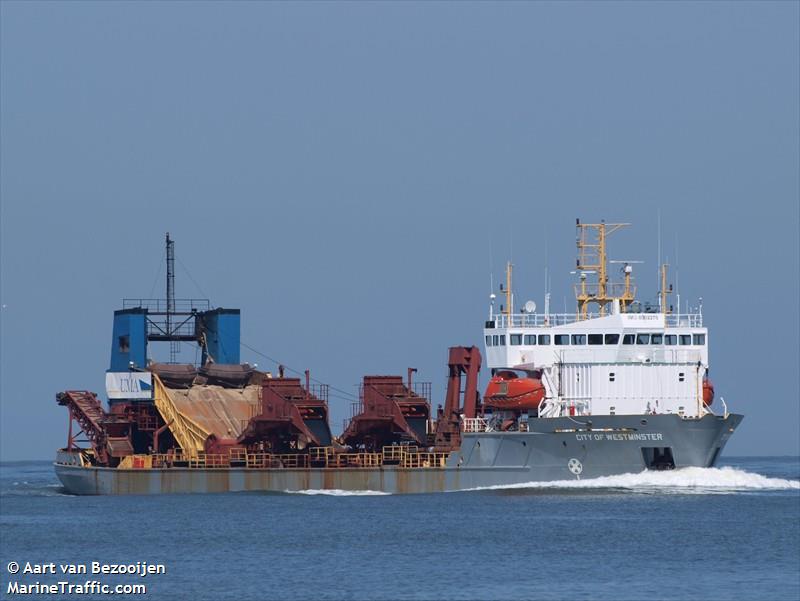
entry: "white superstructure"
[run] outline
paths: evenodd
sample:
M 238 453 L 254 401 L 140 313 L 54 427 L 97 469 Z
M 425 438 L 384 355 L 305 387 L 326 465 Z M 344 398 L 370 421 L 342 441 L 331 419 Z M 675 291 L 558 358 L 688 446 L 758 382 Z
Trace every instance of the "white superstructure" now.
M 608 283 L 605 273 L 605 238 L 616 224 L 580 225 L 581 233 L 592 227 L 599 231 L 595 245 L 588 245 L 584 236 L 579 236 L 581 286 L 577 291 L 580 312 L 572 314 L 494 312 L 492 308 L 484 329 L 485 356 L 491 369 L 514 368 L 539 371 L 547 393 L 538 417 L 606 415 L 677 414 L 689 418 L 699 417 L 709 412 L 703 401 L 704 383 L 708 370 L 708 331 L 703 325 L 702 313 L 676 314 L 669 312 L 665 301 L 667 292 L 664 272 L 661 309 L 656 312 L 642 312 L 635 302 L 630 279 L 631 269 L 626 265 L 624 291 L 617 296 L 610 295 L 614 285 Z M 592 291 L 585 282 L 585 272 L 602 274 L 603 284 L 595 284 Z M 581 259 L 587 256 L 581 247 L 585 245 L 596 249 L 591 271 Z M 507 297 L 507 307 L 512 307 L 510 264 L 508 282 L 504 292 Z M 588 303 L 596 303 L 601 311 L 592 315 L 586 308 Z

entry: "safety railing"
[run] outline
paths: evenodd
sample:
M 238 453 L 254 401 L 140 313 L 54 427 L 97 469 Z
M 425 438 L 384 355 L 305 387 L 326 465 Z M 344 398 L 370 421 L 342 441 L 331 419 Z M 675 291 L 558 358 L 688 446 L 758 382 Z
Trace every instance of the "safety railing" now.
M 229 462 L 232 464 L 246 464 L 247 460 L 247 453 L 246 449 L 242 448 L 229 449 Z
M 311 447 L 307 453 L 276 453 L 258 452 L 252 453 L 240 448 L 232 449 L 227 453 L 206 453 L 188 454 L 179 449 L 164 453 L 146 455 L 140 454 L 124 457 L 119 465 L 119 469 L 165 469 L 169 468 L 200 469 L 225 469 L 233 467 L 252 469 L 293 469 L 316 468 L 336 469 L 347 468 L 379 468 L 385 465 L 392 465 L 402 468 L 445 468 L 448 453 L 437 453 L 422 451 L 417 447 L 405 445 L 386 446 L 381 452 L 366 452 L 346 453 L 336 452 L 333 447 Z M 77 464 L 76 459 L 64 457 L 58 463 Z
M 145 299 L 125 298 L 123 301 L 123 309 L 140 308 L 145 309 L 151 313 L 166 313 L 168 309 L 170 313 L 187 313 L 208 311 L 210 307 L 210 303 L 208 299 L 173 299 L 170 306 L 168 299 Z
M 483 432 L 487 431 L 488 423 L 486 419 L 479 417 L 474 418 L 462 418 L 462 432 L 470 433 Z
M 269 453 L 258 452 L 260 453 L 248 453 L 246 457 L 246 468 L 267 468 L 272 467 L 272 455 Z
M 190 467 L 221 468 L 230 467 L 230 457 L 226 454 L 210 454 L 202 453 L 196 458 L 189 460 Z
M 703 317 L 702 313 L 697 313 L 693 314 L 667 314 L 665 317 L 665 322 L 667 327 L 703 327 Z
M 308 456 L 304 454 L 274 454 L 272 457 L 272 467 L 277 468 L 303 468 L 308 467 Z
M 171 467 L 173 463 L 170 457 L 166 454 L 152 454 L 151 457 L 151 468 L 160 468 Z
M 330 458 L 335 455 L 335 451 L 333 447 L 328 446 L 326 447 L 313 447 L 309 448 L 309 460 L 312 465 L 316 465 L 327 466 Z
M 151 469 L 153 466 L 153 456 L 149 455 L 135 454 L 123 457 L 119 465 L 119 469 Z
M 331 456 L 328 461 L 327 467 L 332 468 L 344 468 L 349 467 L 353 468 L 370 467 L 378 467 L 382 465 L 382 455 L 379 453 L 342 453 Z
M 384 446 L 381 453 L 383 462 L 385 464 L 399 464 L 403 462 L 403 457 L 407 454 L 412 454 L 420 452 L 418 448 L 419 447 L 407 445 L 393 445 L 389 446 Z
M 419 452 L 415 453 L 405 453 L 400 465 L 404 468 L 438 468 L 445 467 L 448 453 L 436 453 Z
M 570 324 L 583 320 L 582 314 L 553 313 L 549 314 L 529 313 L 508 315 L 504 314 L 494 314 L 489 323 L 494 324 L 491 327 L 500 329 L 514 327 L 550 327 Z M 599 317 L 599 314 L 589 313 L 587 316 L 588 319 Z
M 591 408 L 590 399 L 586 397 L 562 397 L 559 399 L 549 399 L 549 406 L 554 414 L 548 416 L 578 416 L 591 415 Z
M 566 325 L 600 317 L 600 313 L 589 313 L 585 316 L 574 313 L 553 313 L 549 314 L 529 313 L 508 315 L 502 314 L 493 315 L 491 320 L 486 324 L 489 329 L 495 328 L 500 329 L 534 327 L 540 328 Z M 665 314 L 665 323 L 666 327 L 703 327 L 703 313 L 692 313 L 690 314 Z M 635 313 L 630 311 L 626 315 L 632 315 L 642 313 L 642 312 Z M 655 316 L 659 313 L 647 313 Z

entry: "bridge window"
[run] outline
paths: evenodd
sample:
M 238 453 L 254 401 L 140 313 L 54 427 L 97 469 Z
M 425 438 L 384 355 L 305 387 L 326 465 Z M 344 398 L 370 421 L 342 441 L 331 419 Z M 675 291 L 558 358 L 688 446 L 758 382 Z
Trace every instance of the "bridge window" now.
M 655 345 L 659 345 L 663 344 L 663 334 L 653 334 L 651 337 L 651 344 Z
M 685 373 L 683 372 L 679 372 L 679 382 L 684 382 L 685 380 Z
M 525 335 L 524 338 L 524 344 L 527 345 L 536 345 L 536 335 Z
M 706 339 L 705 334 L 694 334 L 693 339 L 693 344 L 696 346 L 704 346 L 706 342 L 705 337 Z
M 636 344 L 641 345 L 645 345 L 649 344 L 650 338 L 650 334 L 638 334 L 636 340 Z
M 541 345 L 550 345 L 551 343 L 551 339 L 550 335 L 539 335 L 538 338 L 538 344 Z
M 588 337 L 588 344 L 591 345 L 602 345 L 603 343 L 603 335 L 601 334 L 589 334 Z
M 610 372 L 609 375 L 609 380 L 610 382 L 614 382 L 615 380 L 615 372 Z
M 486 344 L 487 347 L 491 347 L 493 345 L 492 342 L 492 337 L 491 335 L 487 335 L 485 338 Z
M 586 335 L 576 334 L 577 335 L 572 335 L 572 345 L 585 345 L 586 343 Z
M 633 334 L 626 334 L 623 336 L 623 340 L 622 344 L 625 345 L 633 345 L 635 341 L 635 335 Z
M 665 335 L 664 339 L 666 345 L 673 346 L 677 344 L 677 335 Z
M 493 335 L 493 346 L 498 346 L 499 344 L 499 336 L 497 335 Z
M 511 334 L 510 337 L 510 345 L 514 346 L 518 346 L 522 344 L 522 335 L 520 334 Z
M 500 335 L 499 338 L 499 345 L 501 346 L 505 346 L 506 344 L 506 339 L 505 335 Z
M 617 345 L 619 341 L 620 335 L 618 334 L 605 334 L 604 339 L 605 344 L 608 345 Z
M 555 335 L 555 345 L 569 345 L 569 335 Z
M 691 345 L 691 335 L 687 334 L 681 334 L 679 337 L 680 345 L 684 346 L 687 345 Z

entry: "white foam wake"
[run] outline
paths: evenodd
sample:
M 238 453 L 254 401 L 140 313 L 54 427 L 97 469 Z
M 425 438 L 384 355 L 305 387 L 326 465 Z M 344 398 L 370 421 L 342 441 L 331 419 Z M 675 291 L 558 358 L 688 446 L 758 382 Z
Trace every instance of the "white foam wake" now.
M 649 471 L 579 480 L 564 480 L 544 482 L 532 482 L 474 488 L 469 490 L 540 489 L 620 489 L 646 493 L 703 494 L 742 492 L 757 490 L 800 490 L 800 481 L 769 477 L 731 467 L 715 468 L 691 467 L 666 471 Z
M 283 492 L 291 494 L 314 495 L 343 496 L 373 496 L 390 495 L 391 493 L 381 491 L 369 490 L 351 490 L 353 491 L 338 489 L 307 489 L 305 490 L 291 491 L 287 490 Z

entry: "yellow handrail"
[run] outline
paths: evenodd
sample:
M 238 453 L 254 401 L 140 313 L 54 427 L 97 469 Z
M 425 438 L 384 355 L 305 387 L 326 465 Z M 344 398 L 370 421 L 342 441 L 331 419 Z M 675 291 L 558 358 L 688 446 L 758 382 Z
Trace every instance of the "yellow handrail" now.
M 414 453 L 408 453 L 404 454 L 401 464 L 402 468 L 441 468 L 446 467 L 446 461 L 449 453 L 431 453 L 418 452 Z

